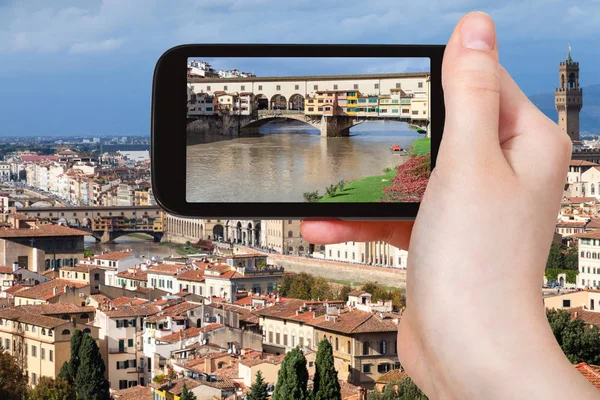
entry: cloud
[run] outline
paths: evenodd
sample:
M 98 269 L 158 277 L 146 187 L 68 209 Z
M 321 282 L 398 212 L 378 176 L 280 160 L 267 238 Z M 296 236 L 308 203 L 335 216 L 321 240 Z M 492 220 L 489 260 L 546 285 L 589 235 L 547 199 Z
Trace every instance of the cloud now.
M 71 46 L 69 52 L 73 54 L 87 54 L 92 53 L 105 52 L 115 50 L 120 48 L 123 42 L 123 39 L 108 39 L 98 42 L 92 42 L 76 43 Z

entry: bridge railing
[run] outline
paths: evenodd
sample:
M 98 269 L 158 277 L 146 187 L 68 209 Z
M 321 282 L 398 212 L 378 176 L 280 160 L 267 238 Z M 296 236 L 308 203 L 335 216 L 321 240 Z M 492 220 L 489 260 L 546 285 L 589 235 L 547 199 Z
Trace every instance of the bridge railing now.
M 304 110 L 258 110 L 258 115 L 261 116 L 274 116 L 281 115 L 300 114 L 304 114 Z

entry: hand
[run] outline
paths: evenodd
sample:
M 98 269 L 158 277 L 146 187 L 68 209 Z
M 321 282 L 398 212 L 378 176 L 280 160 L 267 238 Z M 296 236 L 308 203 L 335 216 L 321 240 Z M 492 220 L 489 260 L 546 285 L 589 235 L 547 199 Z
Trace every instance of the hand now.
M 338 222 L 304 221 L 301 234 L 309 242 L 319 244 L 352 241 L 386 241 L 395 246 L 409 249 L 407 285 L 407 308 L 400 322 L 398 344 L 399 358 L 413 380 L 431 398 L 487 399 L 530 398 L 597 398 L 598 392 L 570 364 L 556 342 L 547 321 L 541 293 L 543 273 L 555 225 L 571 153 L 569 136 L 530 102 L 499 63 L 494 24 L 484 13 L 471 13 L 461 20 L 450 38 L 443 60 L 443 82 L 446 110 L 444 133 L 436 165 L 414 224 L 409 222 Z

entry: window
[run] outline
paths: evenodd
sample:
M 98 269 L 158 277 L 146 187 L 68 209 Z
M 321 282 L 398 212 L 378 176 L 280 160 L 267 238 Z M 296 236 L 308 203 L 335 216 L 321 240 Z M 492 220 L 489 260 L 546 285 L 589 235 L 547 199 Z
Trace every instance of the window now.
M 387 342 L 384 340 L 383 339 L 380 343 L 380 354 L 386 354 L 387 352 Z
M 368 355 L 369 353 L 369 342 L 363 342 L 363 355 Z
M 269 343 L 273 343 L 273 332 L 271 331 L 269 333 L 269 338 L 268 336 L 269 340 L 268 338 Z
M 280 85 L 276 85 L 276 90 L 279 91 L 281 90 L 281 86 Z
M 37 357 L 37 347 L 32 345 L 31 348 L 31 354 L 33 358 Z
M 412 113 L 412 115 L 418 115 L 418 110 L 413 110 Z
M 401 88 L 401 83 L 396 83 L 396 88 L 399 89 Z
M 358 84 L 354 84 L 354 89 L 358 89 L 359 87 L 359 85 Z
M 242 91 L 245 90 L 245 85 L 241 85 L 241 89 Z
M 335 339 L 335 350 L 338 351 L 339 349 L 339 342 L 337 336 Z
M 287 346 L 288 342 L 288 336 L 289 335 L 285 334 L 283 336 L 283 345 L 286 346 Z
M 571 301 L 567 299 L 564 299 L 563 302 L 563 307 L 571 307 Z
M 418 88 L 423 88 L 423 82 L 418 82 Z
M 295 90 L 299 90 L 299 85 L 295 85 Z
M 346 347 L 347 353 L 351 354 L 351 343 L 349 340 L 347 343 L 347 349 Z
M 314 90 L 318 90 L 318 85 L 314 85 Z
M 371 372 L 371 364 L 366 364 L 364 365 L 363 366 L 363 373 L 368 374 L 372 373 Z
M 127 389 L 127 380 L 119 380 L 119 388 L 120 390 Z
M 36 385 L 37 383 L 37 377 L 36 373 L 31 373 L 31 380 L 33 385 Z
M 227 85 L 224 85 L 223 90 L 225 91 L 229 90 L 228 89 Z
M 280 333 L 277 332 L 275 336 L 276 336 L 276 342 L 274 343 L 279 344 L 280 342 Z
M 10 349 L 10 339 L 5 339 L 5 347 L 7 350 Z
M 134 345 L 134 340 L 132 339 L 128 339 L 128 347 L 133 347 Z
M 53 350 L 49 350 L 49 361 L 52 362 L 53 362 Z
M 385 373 L 391 370 L 391 364 L 387 363 L 383 363 L 378 365 L 378 373 Z
M 289 238 L 293 237 L 293 232 L 292 231 L 288 231 L 288 236 Z
M 379 89 L 379 84 L 375 83 L 377 84 L 374 84 L 374 89 Z
M 44 348 L 40 348 L 40 356 L 41 360 L 45 360 L 45 350 Z
M 258 90 L 262 90 L 262 85 L 258 85 Z
M 336 84 L 334 84 L 333 87 L 334 90 L 337 90 L 338 89 L 338 85 Z

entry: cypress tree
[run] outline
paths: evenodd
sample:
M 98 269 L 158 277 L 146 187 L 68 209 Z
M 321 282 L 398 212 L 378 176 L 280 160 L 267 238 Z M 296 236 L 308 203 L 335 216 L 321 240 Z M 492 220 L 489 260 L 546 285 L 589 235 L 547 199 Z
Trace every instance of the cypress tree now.
M 341 390 L 336 371 L 334 365 L 334 361 L 332 347 L 327 339 L 324 339 L 319 343 L 316 357 L 313 393 L 315 400 L 341 400 Z
M 268 396 L 267 391 L 267 386 L 263 378 L 260 369 L 256 374 L 255 382 L 251 385 L 249 394 L 248 395 L 247 400 L 267 400 Z
M 104 362 L 101 357 L 99 349 L 93 338 L 89 335 L 84 335 L 80 345 L 79 358 L 79 368 L 77 372 L 75 382 L 77 395 L 78 399 L 95 400 L 110 400 L 108 381 L 103 377 L 106 369 Z
M 309 395 L 307 391 L 308 373 L 306 365 L 306 359 L 300 349 L 294 348 L 286 354 L 278 374 L 278 378 L 272 398 L 272 400 L 305 400 L 309 399 Z
M 186 384 L 184 383 L 182 391 L 180 398 L 180 400 L 197 400 L 197 398 L 195 394 L 187 389 Z
M 59 377 L 65 378 L 69 384 L 74 385 L 77 373 L 80 363 L 79 356 L 79 352 L 82 340 L 84 334 L 78 329 L 76 329 L 70 341 L 70 352 L 71 350 L 70 360 L 64 363 L 59 373 Z

